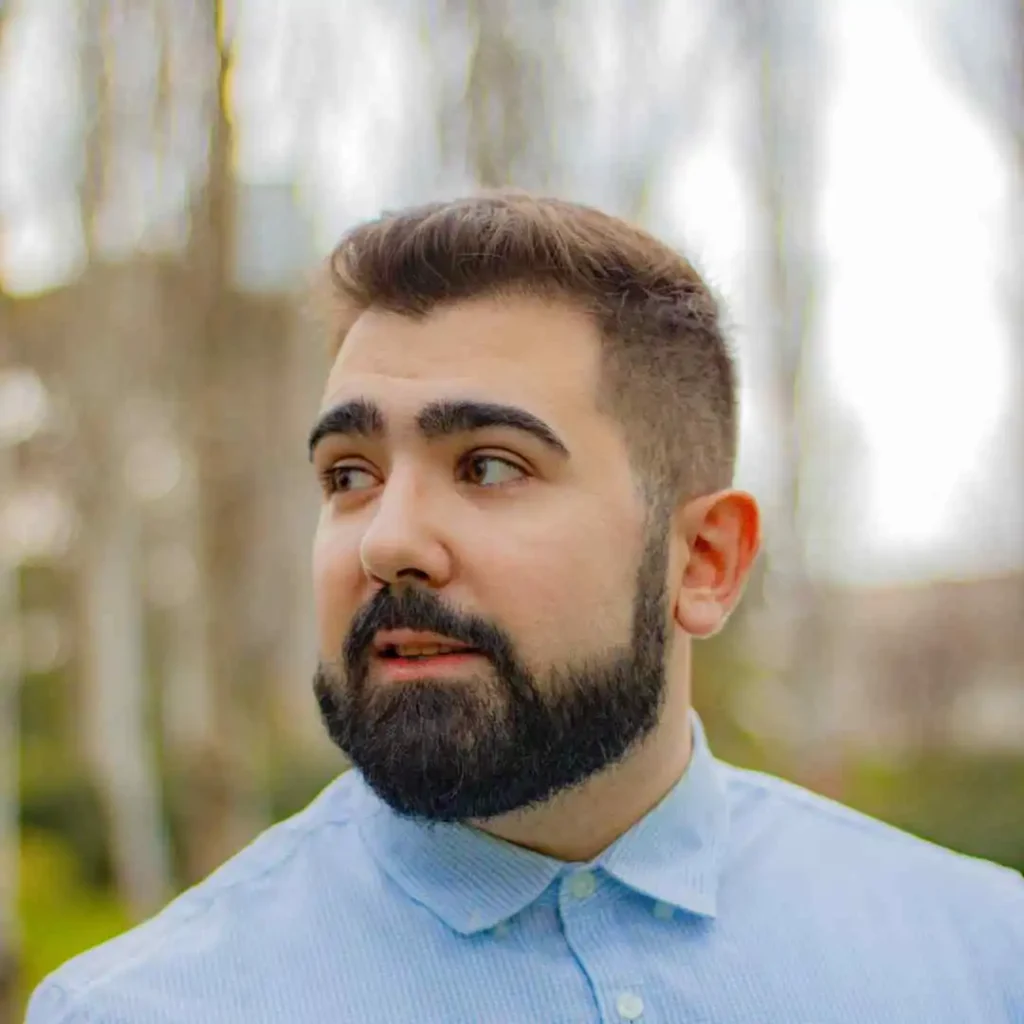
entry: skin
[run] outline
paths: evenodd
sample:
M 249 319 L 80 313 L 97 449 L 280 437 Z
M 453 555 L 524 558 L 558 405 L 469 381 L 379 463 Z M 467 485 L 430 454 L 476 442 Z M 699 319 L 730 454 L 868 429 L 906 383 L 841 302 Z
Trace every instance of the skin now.
M 451 603 L 500 624 L 514 639 L 525 662 L 544 678 L 548 667 L 628 639 L 646 510 L 618 423 L 597 408 L 601 342 L 593 322 L 566 303 L 488 297 L 441 308 L 419 321 L 372 309 L 355 320 L 328 375 L 320 415 L 357 398 L 376 404 L 387 424 L 383 436 L 328 434 L 317 441 L 311 457 L 318 476 L 344 482 L 344 492 L 325 493 L 314 544 L 313 565 L 320 656 L 336 658 L 356 613 L 384 584 L 433 587 Z M 624 761 L 540 806 L 473 824 L 496 836 L 569 862 L 593 858 L 657 804 L 684 773 L 692 749 L 689 726 L 691 639 L 719 631 L 739 599 L 759 545 L 759 509 L 750 494 L 730 489 L 682 503 L 672 514 L 666 584 L 671 613 L 666 702 L 657 728 Z M 417 425 L 418 413 L 436 400 L 492 402 L 524 410 L 544 423 L 563 445 L 562 452 L 520 428 L 493 426 L 428 438 Z

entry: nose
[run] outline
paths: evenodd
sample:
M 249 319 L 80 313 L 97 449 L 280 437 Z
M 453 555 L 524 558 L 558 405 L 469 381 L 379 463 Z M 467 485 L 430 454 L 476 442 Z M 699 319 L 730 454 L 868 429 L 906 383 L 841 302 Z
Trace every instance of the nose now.
M 361 539 L 360 556 L 364 571 L 372 580 L 391 585 L 405 580 L 423 583 L 434 588 L 441 588 L 450 580 L 452 569 L 451 553 L 424 489 L 410 474 L 402 474 L 393 470 L 376 504 L 372 518 Z

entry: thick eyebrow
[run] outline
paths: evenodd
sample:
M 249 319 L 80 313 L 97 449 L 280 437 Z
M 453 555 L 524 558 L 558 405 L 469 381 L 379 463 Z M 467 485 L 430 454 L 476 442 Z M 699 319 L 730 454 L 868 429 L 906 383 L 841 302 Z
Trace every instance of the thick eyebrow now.
M 548 425 L 535 415 L 515 406 L 471 400 L 442 400 L 427 404 L 417 416 L 417 424 L 422 434 L 429 439 L 497 427 L 516 430 L 531 435 L 561 457 L 568 457 L 569 449 Z M 308 442 L 309 455 L 311 459 L 319 442 L 326 437 L 335 435 L 380 438 L 385 434 L 386 426 L 384 415 L 376 403 L 360 398 L 344 402 L 330 409 L 321 416 L 311 431 Z
M 308 440 L 308 450 L 311 459 L 316 447 L 321 440 L 330 435 L 344 435 L 377 438 L 383 436 L 385 429 L 385 420 L 380 408 L 375 404 L 365 399 L 355 399 L 340 404 L 330 409 L 321 416 L 313 427 Z
M 550 427 L 535 415 L 515 406 L 470 400 L 443 400 L 430 403 L 422 409 L 416 420 L 421 432 L 429 439 L 461 433 L 467 433 L 493 427 L 517 430 L 531 435 L 561 457 L 569 457 L 569 449 Z

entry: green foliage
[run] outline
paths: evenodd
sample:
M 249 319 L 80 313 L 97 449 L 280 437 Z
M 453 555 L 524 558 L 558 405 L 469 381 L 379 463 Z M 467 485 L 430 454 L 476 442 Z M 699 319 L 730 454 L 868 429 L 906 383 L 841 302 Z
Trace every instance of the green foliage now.
M 693 683 L 692 702 L 700 716 L 715 754 L 726 762 L 757 770 L 770 771 L 777 768 L 779 761 L 778 752 L 774 751 L 759 738 L 744 728 L 737 719 L 735 710 L 744 690 L 758 684 L 762 672 L 757 665 L 744 655 L 742 644 L 736 641 L 736 627 L 730 627 L 723 634 L 695 644 L 693 648 Z
M 339 758 L 339 764 L 332 770 L 321 763 L 298 760 L 287 766 L 283 764 L 273 773 L 268 781 L 267 797 L 271 816 L 276 821 L 289 817 L 302 809 L 326 787 L 346 766 Z
M 1024 758 L 1007 755 L 981 754 L 972 755 L 949 750 L 934 750 L 908 760 L 882 764 L 865 757 L 844 765 L 839 782 L 842 802 L 904 830 L 948 848 L 1024 871 Z M 716 755 L 731 763 L 790 777 L 784 753 L 743 729 L 734 712 L 745 688 L 758 685 L 759 668 L 743 658 L 742 647 L 727 634 L 694 646 L 693 701 L 705 725 Z
M 51 833 L 40 831 L 25 831 L 21 847 L 21 884 L 19 897 L 23 934 L 22 987 L 25 998 L 46 975 L 71 957 L 125 930 L 132 922 L 111 889 L 98 887 L 83 876 L 77 852 L 67 841 Z
M 1007 756 L 971 755 L 949 752 L 932 752 L 895 767 L 863 763 L 849 773 L 846 801 L 859 809 L 934 842 L 974 856 L 992 860 L 1024 872 L 1024 759 Z
M 72 703 L 67 692 L 67 681 L 59 676 L 36 676 L 28 679 L 22 689 L 21 716 L 21 818 L 24 828 L 56 835 L 75 852 L 82 877 L 98 886 L 109 881 L 105 818 L 101 804 L 89 780 L 90 776 L 76 750 L 76 742 L 68 709 Z

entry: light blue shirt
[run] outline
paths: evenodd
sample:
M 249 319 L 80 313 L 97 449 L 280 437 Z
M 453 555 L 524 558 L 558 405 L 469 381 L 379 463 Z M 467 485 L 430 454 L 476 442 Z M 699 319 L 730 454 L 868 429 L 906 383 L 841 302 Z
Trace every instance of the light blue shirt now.
M 28 1024 L 273 1024 L 429 1022 L 728 1024 L 1024 1024 L 1024 883 L 1016 873 L 942 850 L 779 780 L 725 765 L 713 758 L 695 718 L 695 753 L 684 778 L 651 813 L 589 865 L 566 865 L 459 825 L 423 825 L 395 816 L 352 771 L 342 776 L 301 813 L 272 829 L 149 922 L 63 966 L 35 992 Z

